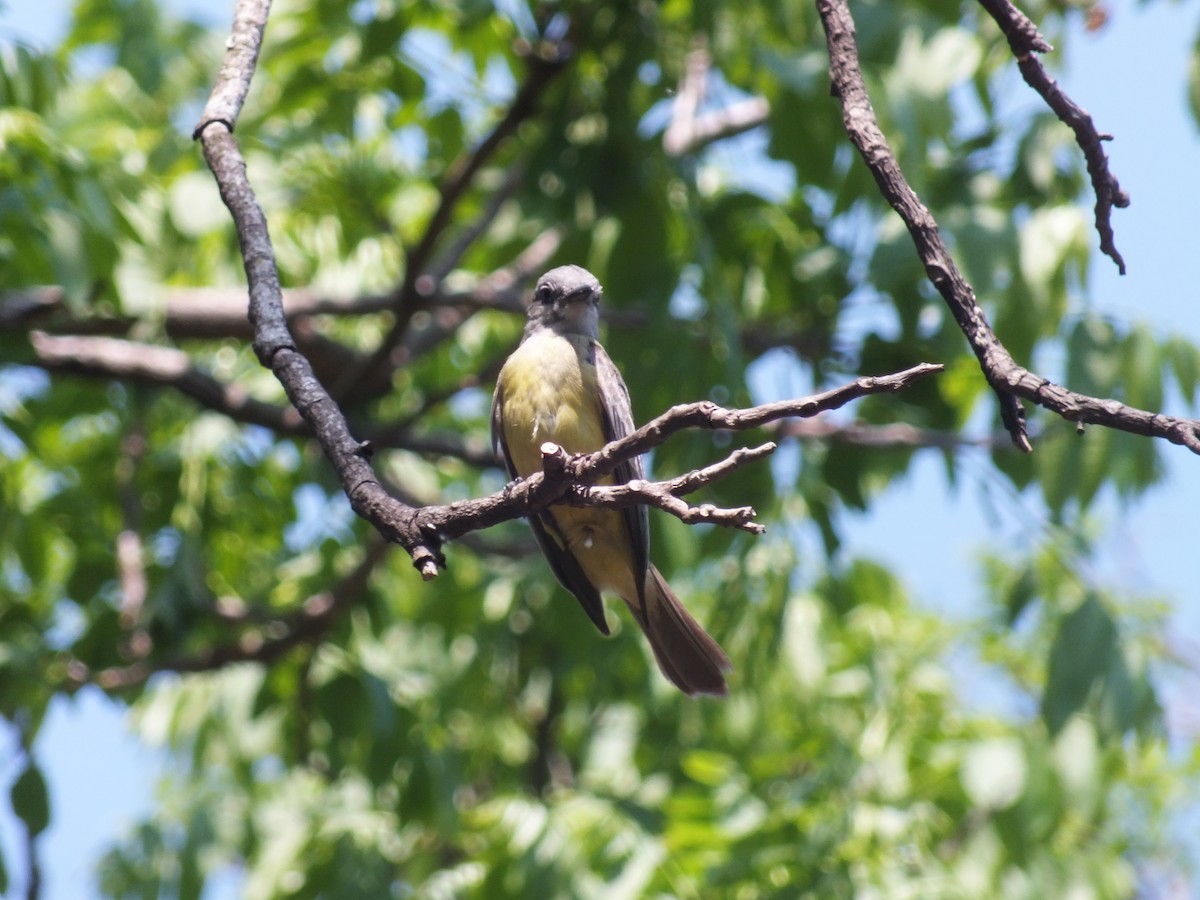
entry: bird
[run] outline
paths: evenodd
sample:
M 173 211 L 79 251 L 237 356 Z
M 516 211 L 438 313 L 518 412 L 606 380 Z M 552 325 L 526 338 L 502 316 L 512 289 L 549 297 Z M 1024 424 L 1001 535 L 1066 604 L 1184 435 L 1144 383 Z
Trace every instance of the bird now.
M 492 445 L 513 480 L 542 470 L 542 444 L 552 442 L 571 454 L 593 452 L 634 430 L 629 392 L 618 370 L 598 340 L 601 286 L 595 275 L 576 265 L 563 265 L 544 273 L 535 285 L 522 340 L 500 369 L 491 410 Z M 732 665 L 721 647 L 690 614 L 649 558 L 648 510 L 643 504 L 619 509 L 553 505 L 528 518 L 534 534 L 556 578 L 576 599 L 602 635 L 609 635 L 601 593 L 617 594 L 625 603 L 645 635 L 664 676 L 687 695 L 728 695 L 725 673 Z M 624 462 L 600 483 L 622 483 L 645 478 L 645 464 L 639 455 Z

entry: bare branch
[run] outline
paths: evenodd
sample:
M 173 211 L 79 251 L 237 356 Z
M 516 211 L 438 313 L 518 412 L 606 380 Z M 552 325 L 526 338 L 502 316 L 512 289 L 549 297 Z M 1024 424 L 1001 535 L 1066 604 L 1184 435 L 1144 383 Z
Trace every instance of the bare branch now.
M 621 439 L 610 443 L 596 453 L 578 455 L 567 469 L 578 481 L 588 481 L 609 474 L 622 462 L 662 444 L 670 435 L 685 428 L 706 428 L 716 430 L 746 430 L 786 418 L 807 418 L 842 406 L 855 399 L 872 394 L 897 392 L 906 389 L 916 380 L 944 370 L 940 364 L 921 363 L 906 370 L 883 376 L 863 376 L 845 385 L 804 398 L 779 401 L 744 409 L 727 409 L 708 401 L 677 405 Z
M 35 331 L 31 333 L 30 340 L 39 361 L 46 368 L 88 375 L 116 378 L 133 383 L 172 387 L 196 400 L 204 406 L 224 413 L 236 421 L 264 426 L 273 430 L 293 434 L 301 433 L 302 420 L 294 409 L 277 406 L 252 398 L 241 388 L 225 384 L 193 366 L 189 357 L 184 351 L 173 348 L 104 337 L 54 336 Z
M 103 337 L 55 336 L 34 332 L 29 336 L 39 364 L 48 369 L 95 377 L 112 378 L 156 388 L 172 388 L 190 397 L 206 408 L 222 414 L 239 423 L 264 427 L 282 435 L 310 438 L 314 433 L 293 407 L 276 405 L 252 398 L 240 387 L 226 384 L 193 365 L 187 354 L 178 349 Z M 365 423 L 356 429 L 365 440 L 380 448 L 405 450 L 434 456 L 453 456 L 479 468 L 495 465 L 494 456 L 483 441 L 477 448 L 457 436 L 415 433 L 406 422 L 381 424 Z
M 776 443 L 768 442 L 753 448 L 739 448 L 734 451 L 724 460 L 701 469 L 688 473 L 666 482 L 667 488 L 671 494 L 679 496 L 690 493 L 726 476 L 750 463 L 756 462 L 772 454 L 777 447 Z
M 855 41 L 855 27 L 845 0 L 816 0 L 829 48 L 832 91 L 841 103 L 845 130 L 875 179 L 884 197 L 901 217 L 909 231 L 928 276 L 945 301 L 979 361 L 984 374 L 999 399 L 1002 420 L 1014 444 L 1025 452 L 1031 451 L 1021 399 L 1032 401 L 1079 425 L 1098 424 L 1142 435 L 1161 437 L 1200 453 L 1200 422 L 1140 410 L 1111 399 L 1096 398 L 1072 392 L 1018 365 L 995 335 L 971 288 L 953 261 L 939 233 L 937 223 L 906 180 L 879 127 L 862 76 Z
M 968 447 L 998 448 L 1012 445 L 1003 432 L 974 438 L 967 437 L 955 431 L 921 428 L 905 423 L 893 423 L 876 425 L 858 422 L 841 424 L 822 419 L 786 420 L 777 426 L 777 433 L 782 437 L 792 437 L 804 440 L 820 440 L 872 448 L 896 447 L 917 449 L 924 448 L 951 450 Z
M 239 662 L 271 663 L 301 644 L 319 642 L 350 605 L 360 598 L 375 567 L 386 557 L 388 546 L 383 540 L 371 540 L 360 564 L 331 590 L 308 597 L 297 611 L 283 617 L 265 621 L 246 631 L 235 642 L 214 645 L 196 654 L 159 660 L 143 659 L 127 666 L 109 667 L 93 673 L 82 661 L 71 659 L 67 664 L 68 689 L 75 690 L 90 682 L 107 691 L 129 689 L 143 684 L 150 676 L 162 672 L 195 672 L 214 671 Z M 241 616 L 223 615 L 227 621 L 239 624 L 253 622 L 256 617 L 248 613 Z
M 751 97 L 703 114 L 698 111 L 706 91 L 706 80 L 711 64 L 711 58 L 703 42 L 699 38 L 688 55 L 684 78 L 672 107 L 672 117 L 663 136 L 663 148 L 669 156 L 681 156 L 721 139 L 742 133 L 765 123 L 770 111 L 768 101 L 762 96 Z
M 244 161 L 229 129 L 207 122 L 197 129 L 208 162 L 239 234 L 249 286 L 250 318 L 255 330 L 254 348 L 260 360 L 276 374 L 291 401 L 317 438 L 334 467 L 354 511 L 373 525 L 384 537 L 405 547 L 423 578 L 434 578 L 444 561 L 441 550 L 443 541 L 536 511 L 563 499 L 574 485 L 591 485 L 623 461 L 662 442 L 671 433 L 685 427 L 746 429 L 788 416 L 810 416 L 870 393 L 899 390 L 915 379 L 940 370 L 939 366 L 924 364 L 891 376 L 858 379 L 854 383 L 804 400 L 790 401 L 744 410 L 726 410 L 707 402 L 676 407 L 643 428 L 593 454 L 574 457 L 559 471 L 546 470 L 514 483 L 490 497 L 438 506 L 414 507 L 388 495 L 370 465 L 371 445 L 354 440 L 345 418 L 294 345 L 288 329 L 266 220 L 247 178 Z M 260 5 L 261 19 L 244 15 L 243 7 L 255 5 L 251 0 L 243 0 L 234 24 L 255 39 L 261 39 L 266 9 Z M 253 74 L 253 54 L 229 53 L 225 67 L 240 65 L 245 81 Z M 234 40 L 230 47 L 240 47 L 244 40 Z
M 340 396 L 352 391 L 360 379 L 379 368 L 390 368 L 391 356 L 403 339 L 415 314 L 428 305 L 428 299 L 440 287 L 440 280 L 425 273 L 435 248 L 450 223 L 455 207 L 485 163 L 517 128 L 535 112 L 541 96 L 557 74 L 563 70 L 571 58 L 568 44 L 542 41 L 536 52 L 528 54 L 526 78 L 504 115 L 484 140 L 471 152 L 452 165 L 439 189 L 439 203 L 416 246 L 407 254 L 404 280 L 392 297 L 392 305 L 396 318 L 390 330 L 369 360 L 347 372 L 345 377 L 334 387 L 334 394 Z
M 1036 26 L 1027 16 L 1008 0 L 979 0 L 980 5 L 992 16 L 1004 34 L 1015 56 L 1020 58 L 1034 52 L 1047 53 L 1052 52 L 1053 46 L 1041 35 Z
M 624 508 L 635 505 L 652 506 L 674 515 L 686 524 L 708 523 L 735 527 L 754 534 L 762 534 L 766 530 L 763 526 L 752 521 L 756 514 L 753 507 L 721 508 L 708 504 L 693 506 L 679 499 L 681 495 L 693 492 L 752 462 L 765 458 L 775 450 L 777 445 L 770 442 L 755 448 L 738 448 L 725 459 L 717 463 L 664 482 L 632 481 L 625 485 L 609 485 L 581 488 L 566 497 L 566 505 L 598 506 L 609 508 Z
M 270 0 L 239 0 L 235 9 L 233 26 L 222 65 L 199 122 L 193 133 L 193 139 L 200 139 L 203 132 L 210 124 L 221 123 L 228 132 L 232 133 L 248 92 L 255 68 L 270 7 Z
M 266 23 L 267 5 L 259 0 L 239 0 L 233 35 L 213 96 L 195 133 L 202 142 L 204 156 L 217 181 L 221 196 L 233 217 L 240 241 L 249 288 L 249 315 L 255 331 L 254 348 L 261 362 L 272 370 L 283 385 L 292 404 L 311 427 L 338 474 L 354 511 L 374 525 L 387 539 L 403 544 L 427 578 L 435 574 L 441 554 L 425 540 L 416 522 L 416 510 L 386 495 L 367 460 L 369 448 L 354 439 L 343 415 L 316 377 L 309 363 L 295 348 L 284 314 L 278 275 L 265 217 L 248 180 L 245 162 L 226 120 L 212 118 L 208 108 L 220 106 L 219 95 L 230 78 L 248 84 L 253 75 L 256 52 Z M 255 46 L 253 54 L 238 51 L 247 41 Z
M 1121 275 L 1126 273 L 1125 262 L 1115 246 L 1111 217 L 1112 207 L 1125 208 L 1129 206 L 1130 199 L 1110 170 L 1102 142 L 1111 139 L 1111 135 L 1099 133 L 1090 115 L 1070 98 L 1047 72 L 1034 54 L 1050 52 L 1053 48 L 1037 30 L 1033 23 L 1008 0 L 978 0 L 1004 33 L 1015 56 L 1024 79 L 1043 99 L 1060 120 L 1071 128 L 1083 153 L 1096 196 L 1095 225 L 1100 238 L 1100 249 L 1114 261 Z

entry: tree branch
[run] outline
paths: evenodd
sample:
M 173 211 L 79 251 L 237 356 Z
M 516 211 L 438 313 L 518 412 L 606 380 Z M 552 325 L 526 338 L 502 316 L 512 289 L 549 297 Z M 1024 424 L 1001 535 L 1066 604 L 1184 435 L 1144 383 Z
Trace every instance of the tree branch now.
M 818 440 L 871 448 L 895 447 L 916 449 L 927 448 L 954 450 L 964 447 L 979 447 L 996 449 L 1012 445 L 1003 432 L 975 438 L 967 437 L 955 431 L 922 428 L 902 422 L 876 425 L 859 422 L 841 424 L 822 419 L 786 421 L 777 426 L 777 434 L 782 437 L 792 437 L 802 440 Z
M 264 427 L 282 435 L 310 438 L 314 433 L 294 407 L 276 405 L 250 397 L 243 389 L 223 382 L 192 364 L 189 356 L 183 350 L 106 337 L 54 336 L 35 331 L 29 336 L 39 364 L 48 370 L 64 371 L 92 377 L 111 378 L 156 388 L 172 388 L 190 397 L 205 408 L 218 412 L 239 423 Z M 414 433 L 408 421 L 398 423 L 364 424 L 356 428 L 363 438 L 378 447 L 404 450 L 431 455 L 453 456 L 479 468 L 495 465 L 494 455 L 483 446 L 477 449 L 457 437 Z
M 707 521 L 743 527 L 746 510 L 720 512 L 714 507 L 692 508 L 667 499 L 667 495 L 682 494 L 725 475 L 741 465 L 771 452 L 763 447 L 734 454 L 726 461 L 654 486 L 643 482 L 597 488 L 595 482 L 610 474 L 622 462 L 664 443 L 670 436 L 683 429 L 746 430 L 788 417 L 808 417 L 839 407 L 865 395 L 901 391 L 916 380 L 942 370 L 940 365 L 923 363 L 901 372 L 881 377 L 861 377 L 848 384 L 805 398 L 781 401 L 745 409 L 727 409 L 707 401 L 677 405 L 620 440 L 608 444 L 594 453 L 569 455 L 553 444 L 545 445 L 542 471 L 515 481 L 491 496 L 438 506 L 432 505 L 416 510 L 417 529 L 426 536 L 426 547 L 439 555 L 442 542 L 522 516 L 528 516 L 554 504 L 595 505 L 618 508 L 647 502 L 690 522 Z M 414 557 L 419 569 L 422 561 Z
M 402 340 L 414 315 L 428 304 L 428 299 L 439 288 L 441 279 L 425 273 L 434 249 L 450 222 L 455 207 L 485 163 L 501 145 L 535 110 L 542 94 L 557 74 L 563 70 L 571 58 L 569 44 L 541 41 L 536 51 L 528 55 L 526 77 L 505 114 L 488 135 L 475 149 L 452 165 L 439 189 L 439 203 L 416 246 L 406 254 L 404 279 L 392 298 L 391 306 L 395 313 L 393 325 L 376 350 L 364 364 L 349 371 L 333 388 L 334 395 L 343 396 L 352 392 L 360 380 L 379 368 L 391 369 L 391 356 Z
M 879 127 L 863 79 L 855 43 L 855 27 L 845 0 L 817 0 L 817 8 L 826 34 L 833 94 L 841 103 L 845 130 L 881 189 L 883 196 L 901 217 L 909 231 L 929 278 L 946 302 L 979 361 L 984 374 L 999 399 L 1002 421 L 1016 447 L 1031 452 L 1021 399 L 1032 401 L 1077 424 L 1097 424 L 1142 435 L 1160 437 L 1200 453 L 1200 422 L 1140 410 L 1111 399 L 1096 398 L 1072 392 L 1018 365 L 995 335 L 971 288 L 955 265 L 939 233 L 937 223 L 909 185 Z
M 1110 170 L 1102 142 L 1113 139 L 1111 135 L 1099 133 L 1090 115 L 1073 101 L 1050 76 L 1034 54 L 1050 52 L 1053 48 L 1039 32 L 1034 24 L 1008 0 L 979 0 L 980 4 L 991 15 L 1007 38 L 1024 79 L 1044 100 L 1061 121 L 1070 127 L 1084 156 L 1096 196 L 1095 213 L 1095 226 L 1100 237 L 1100 250 L 1114 261 L 1121 275 L 1126 273 L 1125 262 L 1115 246 L 1111 217 L 1112 207 L 1127 208 L 1131 200 Z
M 131 383 L 173 387 L 206 407 L 223 413 L 238 422 L 263 426 L 282 433 L 303 434 L 302 421 L 294 409 L 278 406 L 252 398 L 241 388 L 225 384 L 207 373 L 193 366 L 187 352 L 173 348 L 104 337 L 56 336 L 34 331 L 29 337 L 39 363 L 48 369 L 118 379 Z
M 222 108 L 217 96 L 230 83 L 249 83 L 257 52 L 244 52 L 246 44 L 261 40 L 267 9 L 262 0 L 241 0 L 235 20 L 235 33 L 214 96 L 195 132 L 238 231 L 249 285 L 250 318 L 255 330 L 254 349 L 260 360 L 274 372 L 297 411 L 312 430 L 333 465 L 354 511 L 374 526 L 387 539 L 407 549 L 417 570 L 427 579 L 435 577 L 444 560 L 440 547 L 446 540 L 534 512 L 563 499 L 574 485 L 589 485 L 610 472 L 622 461 L 661 443 L 671 433 L 685 427 L 746 429 L 788 416 L 811 416 L 865 394 L 901 389 L 915 379 L 941 369 L 927 364 L 883 378 L 861 378 L 849 385 L 803 400 L 787 401 L 746 410 L 726 410 L 707 402 L 676 407 L 646 426 L 595 453 L 572 458 L 557 472 L 550 469 L 516 482 L 491 497 L 417 509 L 394 498 L 385 491 L 370 464 L 371 446 L 354 440 L 345 417 L 295 347 L 288 330 L 267 223 L 248 180 L 244 161 L 226 119 L 211 118 L 211 108 Z M 240 66 L 236 77 L 228 72 Z
M 699 37 L 687 57 L 684 78 L 672 107 L 672 116 L 663 136 L 664 151 L 670 156 L 681 156 L 699 149 L 715 141 L 742 133 L 765 123 L 769 115 L 770 108 L 767 100 L 760 96 L 751 97 L 703 114 L 698 111 L 705 95 L 707 76 L 711 66 L 711 57 L 703 41 Z
M 81 661 L 72 658 L 67 664 L 67 688 L 73 691 L 91 682 L 106 691 L 124 690 L 141 685 L 151 676 L 160 672 L 196 672 L 213 671 L 240 662 L 271 663 L 301 644 L 319 642 L 345 610 L 361 596 L 375 567 L 387 556 L 388 544 L 376 538 L 370 542 L 362 560 L 334 589 L 311 596 L 295 612 L 277 619 L 262 622 L 260 626 L 247 631 L 232 643 L 214 645 L 195 655 L 179 656 L 159 661 L 143 659 L 126 666 L 106 668 L 94 673 Z M 239 617 L 223 614 L 226 621 L 247 622 L 254 618 L 247 613 Z
M 685 474 L 669 481 L 653 482 L 635 479 L 627 484 L 581 487 L 567 495 L 564 505 L 621 508 L 636 505 L 645 505 L 657 508 L 674 515 L 686 524 L 710 523 L 734 527 L 755 534 L 765 533 L 765 527 L 752 521 L 756 514 L 752 507 L 720 508 L 711 504 L 691 505 L 680 499 L 680 495 L 690 493 L 725 476 L 747 464 L 764 458 L 776 450 L 776 444 L 769 442 L 755 448 L 738 448 L 721 462 Z M 567 460 L 565 451 L 553 444 L 547 444 L 552 453 L 562 454 L 563 458 L 557 465 L 565 465 Z
M 610 443 L 595 453 L 577 455 L 566 470 L 579 481 L 593 480 L 609 474 L 622 462 L 662 444 L 670 435 L 685 428 L 705 428 L 715 430 L 746 430 L 787 418 L 806 418 L 843 406 L 852 400 L 873 394 L 892 393 L 904 390 L 917 380 L 943 370 L 941 364 L 921 363 L 903 371 L 883 376 L 862 376 L 849 383 L 808 397 L 774 402 L 743 409 L 726 409 L 707 400 L 677 405 L 621 439 Z

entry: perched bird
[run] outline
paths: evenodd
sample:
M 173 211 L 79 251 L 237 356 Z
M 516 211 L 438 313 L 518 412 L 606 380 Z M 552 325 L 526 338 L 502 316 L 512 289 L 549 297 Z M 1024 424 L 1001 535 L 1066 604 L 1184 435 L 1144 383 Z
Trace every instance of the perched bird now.
M 552 441 L 570 453 L 592 452 L 634 430 L 629 394 L 620 374 L 598 340 L 600 284 L 592 274 L 576 265 L 554 268 L 539 279 L 529 309 L 523 339 L 500 371 L 492 406 L 492 441 L 511 478 L 524 477 L 541 470 L 541 444 Z M 606 636 L 609 631 L 600 594 L 607 591 L 622 597 L 648 639 L 663 675 L 688 695 L 728 693 L 723 671 L 730 668 L 730 662 L 716 641 L 691 616 L 648 558 L 648 511 L 643 505 L 619 510 L 588 507 L 553 506 L 529 519 L 532 529 L 559 582 L 574 595 L 597 628 Z M 639 456 L 621 464 L 604 484 L 645 478 L 644 463 Z

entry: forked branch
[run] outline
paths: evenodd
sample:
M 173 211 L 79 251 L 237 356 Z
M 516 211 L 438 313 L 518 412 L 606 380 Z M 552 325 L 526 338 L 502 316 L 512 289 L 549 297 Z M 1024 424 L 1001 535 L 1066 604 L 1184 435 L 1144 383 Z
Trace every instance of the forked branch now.
M 635 483 L 616 490 L 594 484 L 622 462 L 659 444 L 682 428 L 747 429 L 790 416 L 811 416 L 867 394 L 898 390 L 942 367 L 926 364 L 881 378 L 863 378 L 813 397 L 741 410 L 724 409 L 706 402 L 677 406 L 626 437 L 594 453 L 572 457 L 549 450 L 545 471 L 517 481 L 492 496 L 442 505 L 415 507 L 388 495 L 370 464 L 372 445 L 355 440 L 341 410 L 318 379 L 290 335 L 266 219 L 249 182 L 244 161 L 232 131 L 253 72 L 269 6 L 266 0 L 240 0 L 231 39 L 220 77 L 195 132 L 238 230 L 249 287 L 250 319 L 254 328 L 255 354 L 280 380 L 291 402 L 316 437 L 334 467 L 353 509 L 389 540 L 405 547 L 423 578 L 434 578 L 443 562 L 442 542 L 563 502 L 615 505 L 650 502 L 691 521 L 719 521 L 744 525 L 750 513 L 743 509 L 718 514 L 713 507 L 687 507 L 677 496 L 729 472 L 745 462 L 769 452 L 763 448 L 734 454 L 723 462 L 664 484 Z
M 881 193 L 905 223 L 930 280 L 942 296 L 979 361 L 983 373 L 998 397 L 1002 421 L 1015 445 L 1026 452 L 1031 451 L 1021 399 L 1036 403 L 1079 425 L 1097 424 L 1141 435 L 1164 438 L 1200 454 L 1200 422 L 1134 408 L 1115 400 L 1083 395 L 1053 383 L 1017 364 L 994 332 L 976 298 L 973 289 L 956 266 L 942 238 L 937 223 L 907 181 L 878 124 L 861 71 L 855 39 L 855 25 L 845 0 L 817 0 L 817 7 L 826 35 L 833 95 L 841 102 L 843 122 L 848 135 L 878 184 Z

